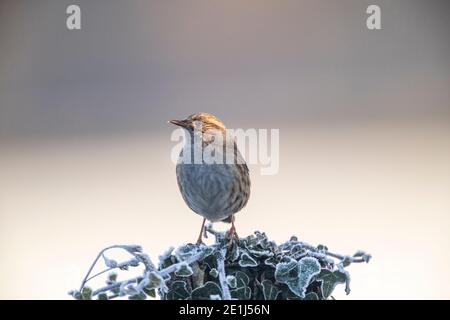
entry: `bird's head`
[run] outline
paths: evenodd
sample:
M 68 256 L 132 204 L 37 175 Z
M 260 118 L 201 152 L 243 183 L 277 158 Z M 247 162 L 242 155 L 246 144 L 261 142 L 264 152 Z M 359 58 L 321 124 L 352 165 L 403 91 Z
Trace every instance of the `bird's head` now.
M 181 127 L 189 132 L 200 131 L 198 132 L 204 133 L 208 131 L 213 130 L 222 132 L 226 132 L 226 128 L 222 121 L 213 115 L 212 114 L 200 112 L 201 113 L 196 113 L 189 116 L 183 120 L 171 120 L 168 122 Z

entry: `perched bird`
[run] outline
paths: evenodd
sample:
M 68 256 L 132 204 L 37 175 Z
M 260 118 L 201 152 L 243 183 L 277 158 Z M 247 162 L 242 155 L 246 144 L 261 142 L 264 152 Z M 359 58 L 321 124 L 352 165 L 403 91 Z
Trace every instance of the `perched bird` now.
M 196 113 L 183 120 L 170 120 L 169 122 L 184 129 L 185 133 L 185 143 L 180 153 L 176 167 L 176 174 L 179 188 L 183 198 L 190 209 L 204 218 L 197 243 L 202 243 L 202 235 L 206 219 L 212 222 L 221 221 L 231 223 L 231 227 L 227 234 L 231 237 L 237 237 L 236 229 L 234 223 L 234 214 L 241 210 L 247 203 L 250 195 L 250 185 L 249 170 L 237 147 L 234 137 L 230 135 L 225 126 L 217 117 L 207 113 Z M 212 150 L 211 157 L 205 156 L 205 150 Z M 195 150 L 202 151 L 199 158 Z

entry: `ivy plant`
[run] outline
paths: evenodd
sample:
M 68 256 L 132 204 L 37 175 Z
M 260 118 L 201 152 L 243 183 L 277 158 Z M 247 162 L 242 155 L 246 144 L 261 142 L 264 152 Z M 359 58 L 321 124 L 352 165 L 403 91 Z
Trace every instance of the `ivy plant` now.
M 331 253 L 325 245 L 314 246 L 301 241 L 294 236 L 284 243 L 278 244 L 268 238 L 265 233 L 257 231 L 253 234 L 244 238 L 230 239 L 223 233 L 216 231 L 209 224 L 205 231 L 214 236 L 216 241 L 212 245 L 198 244 L 185 244 L 176 249 L 172 247 L 159 256 L 158 266 L 154 265 L 148 255 L 143 253 L 139 245 L 116 245 L 103 249 L 98 255 L 85 276 L 79 289 L 68 292 L 76 299 L 88 300 L 93 299 L 106 300 L 121 297 L 133 299 L 159 298 L 163 300 L 228 300 L 232 299 L 245 300 L 323 300 L 332 298 L 332 293 L 338 285 L 342 284 L 346 293 L 350 294 L 350 274 L 344 269 L 353 263 L 369 262 L 371 255 L 359 250 L 352 256 Z M 119 262 L 105 255 L 112 249 L 122 249 L 131 256 L 128 260 Z M 119 280 L 118 272 L 123 273 L 133 267 L 141 267 L 142 272 L 137 276 Z M 105 285 L 95 289 L 88 286 L 89 281 L 101 275 L 106 275 Z M 94 267 L 102 260 L 105 266 L 100 272 L 93 274 Z

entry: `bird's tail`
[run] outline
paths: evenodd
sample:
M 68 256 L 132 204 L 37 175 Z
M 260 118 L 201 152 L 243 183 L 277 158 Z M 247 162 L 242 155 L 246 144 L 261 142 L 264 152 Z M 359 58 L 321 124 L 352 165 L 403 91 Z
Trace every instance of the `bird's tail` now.
M 226 223 L 231 223 L 232 221 L 232 215 L 230 215 L 230 216 L 220 221 Z

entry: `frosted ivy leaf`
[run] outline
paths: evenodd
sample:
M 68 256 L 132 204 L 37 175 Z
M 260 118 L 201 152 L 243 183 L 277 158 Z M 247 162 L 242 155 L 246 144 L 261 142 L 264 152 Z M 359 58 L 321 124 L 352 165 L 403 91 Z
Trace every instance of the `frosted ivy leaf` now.
M 277 260 L 273 255 L 272 257 L 270 257 L 264 260 L 265 265 L 270 265 L 268 266 L 276 267 L 278 261 Z
M 131 267 L 135 267 L 139 266 L 139 261 L 135 258 L 133 258 L 128 261 L 128 265 L 133 266 Z
M 324 297 L 324 298 L 328 298 L 338 284 L 346 283 L 348 281 L 347 278 L 348 275 L 338 270 L 333 271 L 324 269 L 325 270 L 322 270 L 317 278 L 321 283 L 322 293 Z M 347 285 L 347 289 L 349 293 L 349 288 Z
M 177 249 L 176 248 L 175 255 L 178 260 L 179 261 L 183 261 L 199 252 L 199 247 L 193 244 L 188 244 L 183 246 L 182 246 Z
M 276 300 L 280 292 L 281 294 L 281 290 L 280 290 L 269 280 L 265 280 L 261 282 L 263 289 L 264 300 Z
M 164 282 L 164 280 L 160 275 L 155 272 L 151 272 L 149 275 L 149 282 L 146 287 L 149 289 L 156 288 L 160 287 Z
M 167 260 L 165 259 L 169 258 L 172 253 L 174 249 L 174 247 L 172 246 L 170 247 L 164 251 L 160 256 L 159 254 L 159 260 L 162 261 Z
M 128 298 L 130 300 L 145 300 L 147 296 L 146 295 L 146 294 L 142 292 L 140 293 L 134 294 L 130 294 Z
M 256 267 L 258 264 L 255 259 L 252 258 L 248 253 L 244 252 L 241 256 L 239 262 L 239 266 L 244 267 Z
M 203 254 L 203 258 L 204 258 L 214 253 L 214 248 L 205 246 L 206 247 L 202 247 Z
M 69 290 L 69 295 L 71 295 L 74 299 L 79 300 L 83 299 L 82 298 L 82 294 L 77 290 L 71 290 L 70 292 Z
M 111 284 L 117 281 L 117 276 L 118 276 L 116 272 L 110 272 L 107 277 L 107 282 L 105 283 L 110 284 Z
M 236 277 L 231 275 L 227 275 L 226 278 L 227 283 L 230 288 L 236 288 L 237 284 L 237 282 Z
M 174 281 L 171 285 L 170 291 L 167 295 L 167 299 L 170 300 L 183 300 L 187 299 L 190 295 L 186 287 L 186 283 L 183 281 Z
M 116 268 L 118 265 L 117 261 L 113 260 L 115 259 L 110 259 L 108 258 L 104 255 L 102 255 L 102 256 L 104 260 L 104 264 L 105 262 L 106 267 L 111 268 Z
M 285 257 L 284 261 L 280 262 L 276 265 L 275 277 L 278 282 L 283 283 L 287 283 L 296 279 L 297 279 L 298 275 L 298 265 L 297 261 L 289 257 Z
M 212 268 L 209 273 L 209 275 L 213 277 L 213 278 L 217 278 L 219 274 L 219 273 L 216 268 Z
M 91 300 L 92 298 L 92 289 L 89 287 L 83 287 L 83 289 L 81 291 L 81 299 L 84 300 Z
M 304 300 L 319 300 L 319 298 L 317 294 L 313 292 L 309 292 L 309 293 L 305 295 Z
M 320 272 L 321 268 L 319 263 L 316 258 L 309 257 L 305 257 L 298 261 L 298 262 L 290 257 L 286 262 L 280 262 L 276 267 L 275 273 L 275 277 L 278 282 L 284 283 L 288 286 L 291 291 L 301 298 L 304 298 L 306 289 L 310 283 L 312 278 Z
M 178 276 L 183 277 L 187 277 L 192 275 L 193 274 L 193 270 L 192 269 L 189 265 L 185 263 L 181 263 L 179 267 L 177 269 L 175 273 Z
M 311 281 L 311 279 L 321 271 L 321 267 L 317 259 L 310 257 L 304 257 L 306 258 L 302 258 L 299 262 L 300 274 L 299 280 L 300 294 L 301 292 L 300 297 L 304 297 L 305 292 L 306 288 L 309 284 Z
M 211 281 L 207 281 L 203 286 L 197 288 L 192 291 L 191 296 L 193 300 L 208 300 L 213 295 L 222 295 L 222 292 L 219 286 L 215 283 Z
M 254 256 L 259 258 L 260 257 L 272 257 L 274 254 L 268 250 L 255 250 L 253 249 L 248 251 Z
M 130 284 L 125 287 L 125 293 L 129 295 L 138 295 L 139 293 L 139 292 L 136 287 L 135 285 L 131 284 Z
M 250 299 L 251 295 L 251 289 L 248 285 L 250 280 L 248 276 L 243 272 L 239 271 L 238 270 L 235 274 L 236 280 L 236 288 L 230 291 L 231 297 L 237 299 L 242 300 L 246 300 Z
M 106 293 L 100 293 L 97 298 L 99 300 L 108 300 L 108 297 Z

